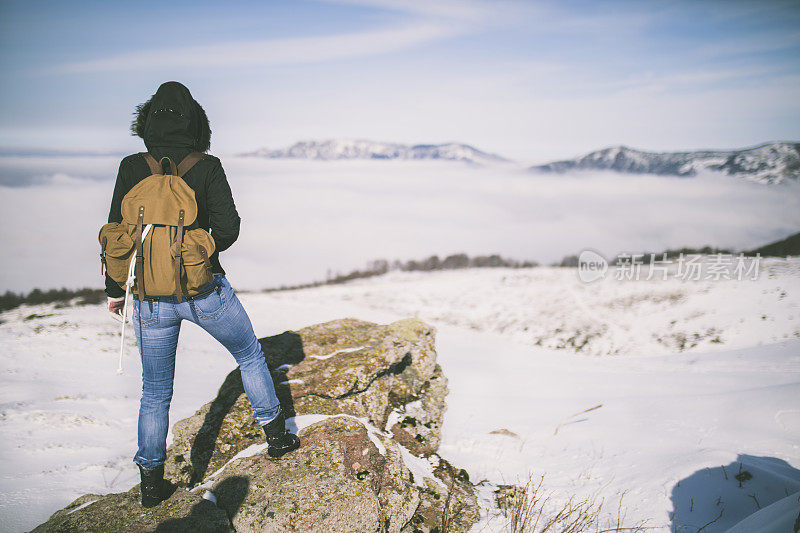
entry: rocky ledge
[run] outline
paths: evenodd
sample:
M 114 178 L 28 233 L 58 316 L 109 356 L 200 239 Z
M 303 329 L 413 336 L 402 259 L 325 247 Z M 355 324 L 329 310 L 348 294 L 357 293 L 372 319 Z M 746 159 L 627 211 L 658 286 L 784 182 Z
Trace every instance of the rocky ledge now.
M 33 531 L 40 532 L 116 531 L 221 532 L 291 531 L 396 532 L 467 531 L 480 516 L 475 493 L 466 472 L 458 469 L 437 455 L 448 384 L 436 360 L 435 329 L 416 319 L 404 319 L 385 326 L 354 319 L 341 319 L 260 339 L 283 409 L 301 438 L 301 448 L 277 460 L 267 455 L 262 432 L 252 417 L 238 369 L 227 375 L 215 399 L 190 417 L 176 423 L 166 465 L 167 477 L 179 487 L 171 497 L 151 510 L 140 507 L 138 486 L 123 494 L 83 495 Z

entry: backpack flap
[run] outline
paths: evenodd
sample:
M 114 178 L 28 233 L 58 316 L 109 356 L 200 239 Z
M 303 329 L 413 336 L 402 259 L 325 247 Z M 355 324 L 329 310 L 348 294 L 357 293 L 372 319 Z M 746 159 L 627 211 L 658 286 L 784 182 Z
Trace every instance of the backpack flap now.
M 140 206 L 145 206 L 143 224 L 149 224 L 179 226 L 178 213 L 184 211 L 184 225 L 189 227 L 197 218 L 197 207 L 194 191 L 179 177 L 175 175 L 153 175 L 136 184 L 125 196 L 122 201 L 121 208 L 122 217 L 125 222 L 132 224 L 136 223 Z

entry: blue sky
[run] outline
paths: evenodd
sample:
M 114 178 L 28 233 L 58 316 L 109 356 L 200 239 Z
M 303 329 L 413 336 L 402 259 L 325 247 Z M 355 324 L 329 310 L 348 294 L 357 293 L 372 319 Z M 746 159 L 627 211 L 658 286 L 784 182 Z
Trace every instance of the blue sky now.
M 405 142 L 463 142 L 533 163 L 621 143 L 649 150 L 743 147 L 769 140 L 800 140 L 800 2 L 619 2 L 415 1 L 381 0 L 263 2 L 45 2 L 4 0 L 0 5 L 0 61 L 3 97 L 0 106 L 0 148 L 27 148 L 138 151 L 142 144 L 127 131 L 134 105 L 147 99 L 161 82 L 174 79 L 186 84 L 212 120 L 212 152 L 227 153 L 287 145 L 301 139 L 343 137 Z

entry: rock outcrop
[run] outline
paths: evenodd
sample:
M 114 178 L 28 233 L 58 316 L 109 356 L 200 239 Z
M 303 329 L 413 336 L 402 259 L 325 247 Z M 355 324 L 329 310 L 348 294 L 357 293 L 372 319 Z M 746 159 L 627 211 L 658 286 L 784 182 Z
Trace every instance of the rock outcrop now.
M 170 498 L 150 511 L 138 505 L 138 486 L 123 494 L 82 496 L 34 531 L 385 531 L 390 532 L 467 531 L 479 517 L 477 499 L 465 471 L 456 469 L 437 455 L 448 384 L 436 360 L 434 329 L 417 319 L 404 319 L 385 326 L 353 319 L 342 319 L 260 339 L 283 409 L 299 431 L 301 448 L 277 460 L 268 457 L 262 431 L 254 420 L 237 368 L 226 377 L 215 399 L 188 418 L 175 424 L 166 466 L 167 477 L 180 486 Z

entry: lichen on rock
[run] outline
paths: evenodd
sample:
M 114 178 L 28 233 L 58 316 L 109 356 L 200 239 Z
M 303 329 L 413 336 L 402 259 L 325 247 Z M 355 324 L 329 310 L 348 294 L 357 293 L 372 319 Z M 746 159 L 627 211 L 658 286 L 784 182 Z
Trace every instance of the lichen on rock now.
M 52 515 L 48 521 L 34 529 L 32 533 L 86 533 L 126 532 L 135 533 L 145 532 L 196 533 L 226 533 L 233 530 L 226 512 L 200 494 L 177 490 L 170 498 L 154 508 L 145 509 L 140 506 L 139 485 L 126 492 L 102 496 L 89 494 L 79 498 L 63 509 Z M 238 481 L 231 478 L 226 483 L 231 484 Z
M 327 418 L 300 431 L 303 447 L 279 460 L 272 460 L 263 452 L 228 464 L 211 489 L 217 497 L 220 506 L 228 511 L 237 532 L 276 531 L 376 531 L 399 532 L 401 527 L 409 521 L 419 503 L 418 492 L 395 444 L 389 438 L 382 442 L 385 452 L 381 453 L 367 435 L 367 430 L 361 423 L 348 417 L 338 416 Z M 227 479 L 232 476 L 250 477 L 251 484 L 244 500 L 236 509 L 227 508 L 226 502 L 239 499 L 229 496 L 224 487 Z
M 433 453 L 438 447 L 447 389 L 446 381 L 436 360 L 434 328 L 417 319 L 405 319 L 384 326 L 349 318 L 324 323 L 260 339 L 268 365 L 272 371 L 277 393 L 287 418 L 299 414 L 334 414 L 343 413 L 365 418 L 376 427 L 384 428 L 391 413 L 412 410 L 411 416 L 420 421 L 419 425 L 402 425 L 403 417 L 392 432 L 416 454 Z M 178 483 L 188 486 L 201 482 L 207 473 L 218 469 L 240 451 L 262 440 L 262 433 L 254 419 L 241 382 L 241 377 L 237 368 L 227 376 L 216 398 L 190 417 L 175 424 L 166 467 L 167 474 Z M 412 408 L 417 401 L 422 408 Z

